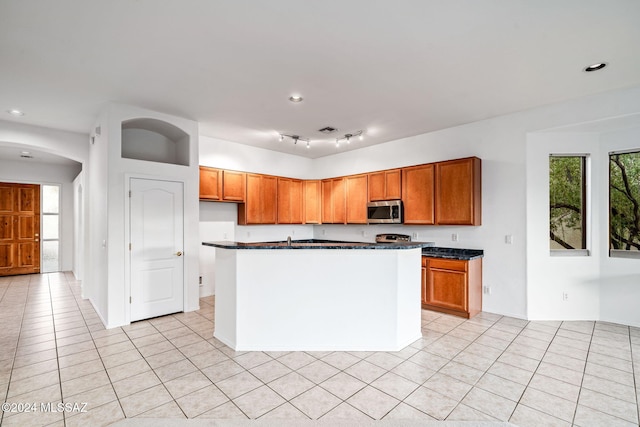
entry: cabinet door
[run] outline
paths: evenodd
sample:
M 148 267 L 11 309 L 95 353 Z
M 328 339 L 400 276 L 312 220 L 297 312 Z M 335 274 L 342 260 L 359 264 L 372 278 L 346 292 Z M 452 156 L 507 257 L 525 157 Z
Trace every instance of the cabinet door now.
M 394 200 L 401 199 L 402 195 L 401 188 L 402 188 L 401 183 L 402 176 L 401 169 L 396 169 L 392 170 L 385 171 L 385 196 L 386 200 Z
M 262 207 L 261 224 L 276 224 L 277 220 L 277 178 L 273 176 L 262 176 Z
M 302 180 L 279 177 L 277 179 L 277 220 L 279 224 L 301 224 L 303 220 L 303 191 Z
M 199 171 L 199 200 L 220 200 L 222 191 L 222 179 L 221 170 L 217 169 L 200 166 Z
M 332 205 L 333 223 L 339 223 L 343 224 L 346 223 L 346 183 L 344 178 L 338 178 L 332 180 L 332 195 L 331 193 Z
M 332 180 L 322 180 L 321 182 L 322 198 L 322 223 L 333 223 L 333 202 L 332 198 L 333 190 L 333 185 Z
M 224 170 L 222 173 L 222 200 L 236 202 L 245 202 L 246 174 L 242 172 L 230 171 Z
M 245 203 L 238 206 L 238 224 L 242 225 L 253 224 L 257 224 L 261 223 L 262 217 L 262 209 L 261 205 L 262 195 L 262 176 L 257 174 L 247 174 L 246 179 L 246 196 Z
M 290 223 L 295 224 L 303 224 L 303 209 L 304 203 L 303 181 L 299 180 L 293 179 L 290 185 Z
M 291 223 L 291 179 L 278 177 L 277 182 L 277 223 L 282 224 Z
M 352 224 L 367 224 L 367 175 L 354 175 L 345 178 L 346 186 L 346 222 Z
M 481 225 L 481 185 L 480 158 L 469 158 L 436 163 L 436 204 L 436 223 L 440 225 Z
M 368 174 L 368 193 L 369 201 L 378 201 L 385 200 L 385 171 L 380 171 Z
M 368 174 L 368 191 L 369 201 L 396 200 L 402 198 L 401 189 L 401 169 L 395 169 L 393 170 L 381 171 Z
M 468 291 L 467 280 L 466 261 L 450 260 L 430 259 L 427 263 L 427 288 L 426 303 L 444 308 L 466 312 L 468 309 Z
M 303 180 L 304 194 L 304 223 L 311 224 L 320 224 L 322 221 L 322 188 L 320 180 Z
M 404 215 L 404 224 L 434 224 L 434 164 L 428 164 L 402 169 L 402 187 Z

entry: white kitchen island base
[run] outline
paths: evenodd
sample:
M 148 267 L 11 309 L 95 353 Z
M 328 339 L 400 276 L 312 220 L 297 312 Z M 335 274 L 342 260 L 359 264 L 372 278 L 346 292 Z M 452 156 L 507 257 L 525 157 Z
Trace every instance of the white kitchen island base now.
M 268 249 L 242 250 L 217 248 L 215 270 L 215 337 L 236 351 L 398 351 L 421 337 L 421 252 L 420 248 L 406 249 L 300 249 L 296 250 Z

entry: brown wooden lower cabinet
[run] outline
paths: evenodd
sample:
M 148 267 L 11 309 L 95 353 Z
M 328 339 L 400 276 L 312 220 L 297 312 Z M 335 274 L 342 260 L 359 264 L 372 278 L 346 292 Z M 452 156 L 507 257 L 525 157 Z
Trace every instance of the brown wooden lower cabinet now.
M 422 257 L 422 308 L 442 312 L 467 318 L 473 317 L 482 310 L 482 257 L 471 260 L 462 260 Z

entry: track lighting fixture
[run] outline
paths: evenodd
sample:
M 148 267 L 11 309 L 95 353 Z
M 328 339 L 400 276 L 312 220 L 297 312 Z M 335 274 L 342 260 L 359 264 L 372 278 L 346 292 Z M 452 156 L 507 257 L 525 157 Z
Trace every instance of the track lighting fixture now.
M 310 140 L 307 138 L 303 138 L 298 135 L 280 134 L 280 141 L 284 141 L 285 136 L 286 137 L 292 139 L 294 143 L 296 146 L 298 141 L 304 141 L 307 143 L 305 147 L 310 148 Z
M 346 133 L 343 137 L 339 138 L 336 139 L 336 146 L 339 146 L 340 141 L 345 140 L 349 145 L 351 138 L 358 137 L 359 137 L 359 140 L 363 140 L 363 135 L 364 131 L 363 130 L 359 130 L 359 131 L 351 133 Z

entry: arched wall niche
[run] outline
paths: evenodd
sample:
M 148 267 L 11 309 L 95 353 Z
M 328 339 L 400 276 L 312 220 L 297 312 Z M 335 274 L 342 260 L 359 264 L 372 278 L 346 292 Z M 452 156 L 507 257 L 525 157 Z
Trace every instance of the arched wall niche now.
M 131 159 L 173 164 L 186 166 L 190 166 L 189 157 L 190 139 L 188 134 L 181 129 L 171 124 L 158 119 L 146 118 L 137 118 L 128 120 L 122 122 L 121 145 L 121 157 Z

